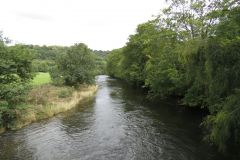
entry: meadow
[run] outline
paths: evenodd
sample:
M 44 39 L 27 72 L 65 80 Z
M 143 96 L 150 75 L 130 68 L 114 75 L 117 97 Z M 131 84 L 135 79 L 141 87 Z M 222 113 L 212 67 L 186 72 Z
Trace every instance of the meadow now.
M 52 82 L 50 75 L 47 71 L 46 73 L 44 72 L 38 72 L 34 78 L 31 83 L 33 86 L 37 86 L 50 83 Z

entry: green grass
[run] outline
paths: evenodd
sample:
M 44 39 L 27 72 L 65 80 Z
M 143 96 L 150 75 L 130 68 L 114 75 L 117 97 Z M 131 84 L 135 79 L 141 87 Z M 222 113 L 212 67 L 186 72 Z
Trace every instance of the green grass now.
M 37 74 L 34 78 L 31 83 L 32 85 L 36 86 L 44 84 L 47 84 L 52 82 L 51 79 L 50 75 L 51 74 L 47 73 L 40 72 L 38 73 Z

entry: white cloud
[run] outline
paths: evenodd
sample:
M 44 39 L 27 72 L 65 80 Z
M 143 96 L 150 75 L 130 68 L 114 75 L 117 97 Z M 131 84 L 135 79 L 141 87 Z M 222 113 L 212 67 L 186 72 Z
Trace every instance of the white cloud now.
M 109 50 L 121 47 L 126 43 L 129 35 L 133 34 L 138 24 L 148 21 L 153 15 L 157 15 L 165 3 L 165 0 L 84 0 L 6 0 L 1 0 L 0 21 L 0 28 L 4 33 L 4 35 L 16 41 L 28 44 L 51 45 L 70 45 L 81 42 L 86 43 L 90 48 L 95 49 Z

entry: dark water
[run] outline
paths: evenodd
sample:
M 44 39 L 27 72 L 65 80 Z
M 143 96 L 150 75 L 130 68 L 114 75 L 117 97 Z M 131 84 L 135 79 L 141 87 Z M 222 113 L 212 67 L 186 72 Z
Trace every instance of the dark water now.
M 5 133 L 0 136 L 0 158 L 5 160 L 9 159 L 24 160 L 34 159 L 45 160 L 73 160 L 77 159 L 86 160 L 103 160 L 107 159 L 114 160 L 150 160 L 154 159 L 159 160 L 220 160 L 225 158 L 214 149 L 202 142 L 202 134 L 199 125 L 201 118 L 199 112 L 180 107 L 172 100 L 165 102 L 159 102 L 151 103 L 146 101 L 144 94 L 139 91 L 131 89 L 126 85 L 118 81 L 105 76 L 98 76 L 97 81 L 99 89 L 93 101 L 85 103 L 66 113 L 57 116 L 53 118 L 36 123 L 17 131 L 13 131 Z

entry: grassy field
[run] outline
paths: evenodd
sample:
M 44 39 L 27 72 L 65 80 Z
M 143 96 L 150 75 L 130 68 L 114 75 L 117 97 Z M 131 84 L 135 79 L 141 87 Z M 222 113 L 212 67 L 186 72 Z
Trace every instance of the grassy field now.
M 39 85 L 51 83 L 51 78 L 49 73 L 46 73 L 41 72 L 37 73 L 37 74 L 32 81 L 32 85 L 37 86 Z

